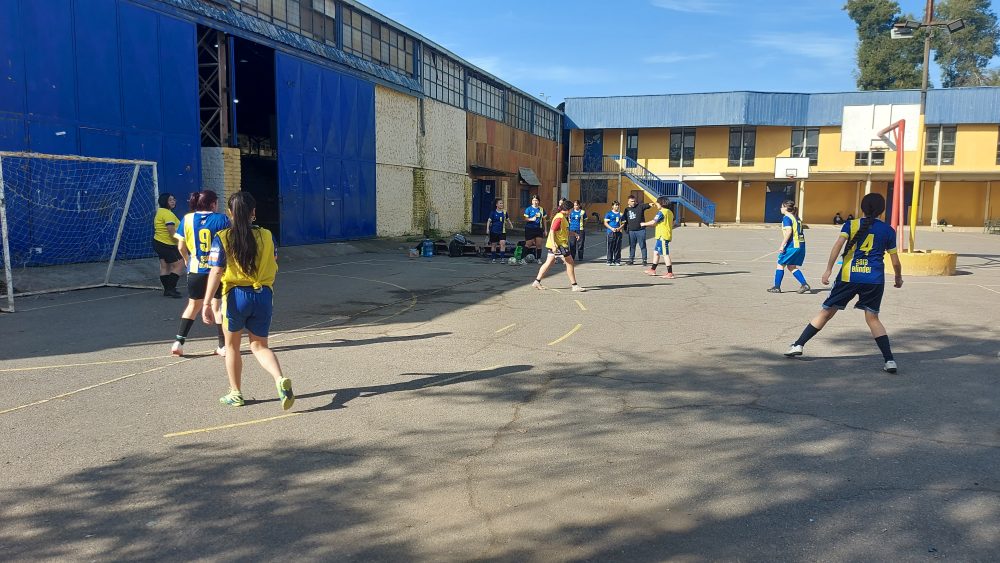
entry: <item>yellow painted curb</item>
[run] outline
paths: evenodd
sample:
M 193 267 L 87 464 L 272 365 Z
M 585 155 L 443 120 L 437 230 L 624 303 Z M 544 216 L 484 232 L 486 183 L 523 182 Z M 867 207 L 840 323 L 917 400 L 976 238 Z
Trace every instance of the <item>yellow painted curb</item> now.
M 957 264 L 957 253 L 950 251 L 934 250 L 924 251 L 918 250 L 913 252 L 902 252 L 898 253 L 904 276 L 950 276 L 955 275 Z

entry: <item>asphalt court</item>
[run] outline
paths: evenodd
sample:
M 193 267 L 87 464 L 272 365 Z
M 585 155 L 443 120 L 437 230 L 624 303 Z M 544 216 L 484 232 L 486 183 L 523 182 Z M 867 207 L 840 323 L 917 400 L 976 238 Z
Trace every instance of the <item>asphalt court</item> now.
M 828 294 L 818 279 L 837 230 L 828 226 L 806 230 L 808 253 L 804 270 L 815 293 L 799 296 L 787 275 L 784 294 L 770 294 L 778 230 L 678 228 L 671 247 L 677 280 L 648 277 L 637 267 L 607 268 L 601 234 L 589 234 L 589 260 L 577 272 L 588 293 L 571 293 L 562 267 L 554 267 L 543 292 L 528 287 L 538 267 L 491 264 L 472 258 L 410 259 L 393 244 L 376 252 L 324 257 L 321 251 L 282 251 L 271 343 L 298 396 L 293 410 L 281 411 L 270 379 L 248 355 L 244 363 L 245 408 L 232 409 L 216 403 L 227 387 L 209 327 L 195 325 L 182 358 L 168 356 L 182 303 L 146 290 L 101 289 L 22 299 L 19 313 L 0 316 L 0 426 L 7 438 L 0 459 L 8 477 L 0 487 L 0 549 L 11 559 L 272 559 L 292 552 L 303 558 L 357 560 L 855 560 L 992 559 L 1000 550 L 1000 426 L 997 416 L 999 367 L 1000 237 L 968 233 L 919 232 L 921 247 L 958 250 L 960 275 L 948 278 L 907 278 L 902 290 L 887 288 L 882 313 L 900 365 L 900 375 L 887 376 L 860 312 L 840 312 L 795 361 L 780 356 Z

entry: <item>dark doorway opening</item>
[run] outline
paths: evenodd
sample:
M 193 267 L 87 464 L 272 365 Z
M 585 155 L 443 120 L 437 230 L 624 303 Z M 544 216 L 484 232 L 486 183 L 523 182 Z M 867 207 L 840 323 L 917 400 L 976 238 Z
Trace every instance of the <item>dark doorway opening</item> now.
M 280 237 L 280 207 L 278 182 L 275 71 L 275 57 L 273 49 L 239 38 L 232 38 L 233 107 L 235 136 L 241 152 L 241 188 L 253 195 L 257 202 L 257 224 L 270 230 L 276 237 Z
M 895 198 L 894 182 L 887 182 L 886 208 L 883 219 L 886 223 L 891 223 L 893 206 Z M 912 182 L 904 182 L 904 215 L 903 219 L 904 224 L 909 224 L 910 220 L 910 211 L 912 200 Z
M 492 212 L 495 208 L 495 200 L 498 196 L 495 180 L 475 180 L 474 183 L 472 209 L 474 223 L 486 223 Z

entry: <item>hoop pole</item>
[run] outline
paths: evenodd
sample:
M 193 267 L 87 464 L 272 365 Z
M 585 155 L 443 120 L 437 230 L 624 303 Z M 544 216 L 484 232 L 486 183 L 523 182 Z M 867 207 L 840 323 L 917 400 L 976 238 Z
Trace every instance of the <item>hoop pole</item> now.
M 900 186 L 898 201 L 899 225 L 899 229 L 897 233 L 897 247 L 901 252 L 906 250 L 905 239 L 903 233 L 906 225 L 905 206 L 905 170 L 904 166 L 905 156 L 905 120 L 900 120 L 897 135 L 897 167 L 898 182 Z
M 135 164 L 129 190 L 117 232 L 114 244 L 107 268 L 104 284 L 106 287 L 110 282 L 111 273 L 117 253 L 132 199 L 141 164 Z
M 5 186 L 3 172 L 3 158 L 0 154 L 0 237 L 2 237 L 4 272 L 5 278 L 6 292 L 8 304 L 8 312 L 15 312 L 13 294 L 14 290 L 12 276 L 8 231 L 8 223 L 6 209 Z

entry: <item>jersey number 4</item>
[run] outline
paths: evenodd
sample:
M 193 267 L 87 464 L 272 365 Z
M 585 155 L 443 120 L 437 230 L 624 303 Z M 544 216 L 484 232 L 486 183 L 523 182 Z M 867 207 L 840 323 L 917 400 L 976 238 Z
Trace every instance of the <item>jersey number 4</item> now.
M 198 233 L 199 245 L 201 251 L 206 253 L 210 251 L 211 247 L 212 237 L 212 232 L 208 229 L 201 229 Z
M 871 252 L 871 251 L 874 246 L 874 234 L 868 234 L 859 249 L 867 254 Z

